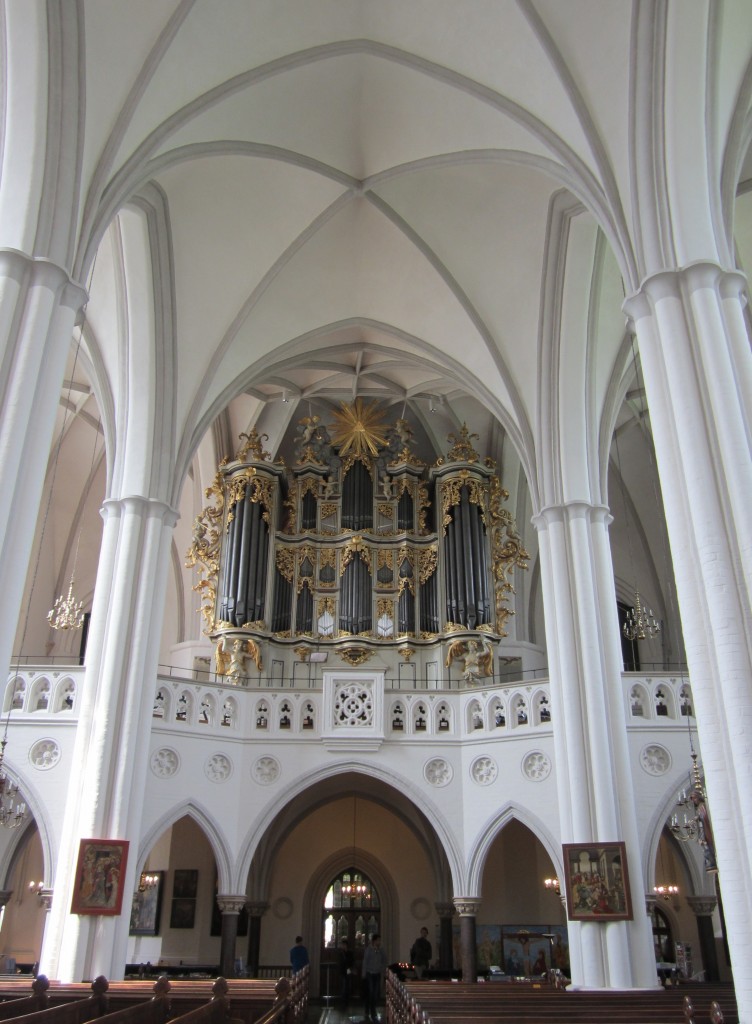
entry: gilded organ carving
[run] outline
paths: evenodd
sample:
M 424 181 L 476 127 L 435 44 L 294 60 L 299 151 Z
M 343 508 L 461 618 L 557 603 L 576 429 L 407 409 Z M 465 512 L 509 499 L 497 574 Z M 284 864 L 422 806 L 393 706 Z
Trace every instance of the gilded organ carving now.
M 215 643 L 217 673 L 232 679 L 242 678 L 249 663 L 260 669 L 267 645 L 289 645 L 293 661 L 296 638 L 303 636 L 325 645 L 340 644 L 341 657 L 348 649 L 344 639 L 358 635 L 366 645 L 403 645 L 406 637 L 419 646 L 455 636 L 444 665 L 470 683 L 493 674 L 496 648 L 511 614 L 515 571 L 526 569 L 528 556 L 506 504 L 508 497 L 490 459 L 482 460 L 473 443 L 479 439 L 464 424 L 458 433 L 449 435 L 450 449 L 429 467 L 415 456 L 413 427 L 402 417 L 390 427 L 378 405 L 360 399 L 342 407 L 327 426 L 317 414 L 301 418 L 295 441 L 296 458 L 289 469 L 262 448 L 268 438 L 253 431 L 243 435 L 234 461 L 223 460 L 206 495 L 209 503 L 195 522 L 186 564 L 197 569 L 206 632 Z M 371 646 L 350 649 L 371 652 Z

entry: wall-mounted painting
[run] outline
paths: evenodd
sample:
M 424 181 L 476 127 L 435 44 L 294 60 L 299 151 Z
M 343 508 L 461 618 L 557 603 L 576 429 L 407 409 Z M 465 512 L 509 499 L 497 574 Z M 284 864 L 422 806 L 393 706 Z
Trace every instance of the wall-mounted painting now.
M 141 873 L 138 890 L 134 895 L 131 909 L 130 930 L 130 935 L 157 935 L 159 931 L 160 916 L 162 900 L 164 875 L 164 871 L 151 871 Z
M 71 908 L 71 914 L 115 916 L 120 914 L 122 909 L 123 889 L 129 847 L 128 841 L 96 839 L 82 839 L 80 843 Z
M 567 910 L 569 919 L 581 921 L 608 921 L 633 919 L 628 879 L 624 842 L 594 844 L 567 844 L 563 845 Z
M 186 929 L 193 928 L 195 923 L 196 901 L 198 882 L 198 871 L 194 869 L 176 869 L 174 873 L 173 886 L 173 894 L 170 919 L 170 927 L 176 929 Z

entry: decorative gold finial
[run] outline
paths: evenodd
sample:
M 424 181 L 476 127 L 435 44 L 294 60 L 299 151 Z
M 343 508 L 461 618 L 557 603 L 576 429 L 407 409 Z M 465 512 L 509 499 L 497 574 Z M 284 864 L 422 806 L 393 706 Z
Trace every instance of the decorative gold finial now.
M 242 442 L 245 438 L 245 443 L 237 452 L 235 457 L 237 461 L 246 460 L 249 453 L 255 459 L 259 461 L 266 461 L 271 459 L 271 454 L 263 450 L 263 441 L 269 441 L 269 436 L 265 433 L 260 435 L 254 428 L 248 433 L 240 433 L 239 438 Z
M 475 463 L 479 461 L 479 455 L 475 450 L 472 444 L 472 440 L 479 440 L 479 434 L 475 433 L 469 433 L 467 425 L 463 423 L 459 436 L 452 434 L 447 435 L 447 439 L 454 445 L 447 454 L 446 459 L 450 462 L 462 462 Z

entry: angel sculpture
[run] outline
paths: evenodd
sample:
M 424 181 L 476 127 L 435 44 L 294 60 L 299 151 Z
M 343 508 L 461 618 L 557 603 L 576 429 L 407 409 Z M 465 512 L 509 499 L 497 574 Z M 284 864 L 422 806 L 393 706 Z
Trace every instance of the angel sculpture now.
M 492 675 L 493 669 L 493 650 L 485 635 L 480 643 L 475 637 L 468 640 L 457 639 L 449 647 L 446 660 L 446 667 L 450 668 L 455 658 L 463 658 L 463 663 L 462 677 L 467 685 L 472 685 L 476 683 L 482 678 Z
M 395 423 L 389 432 L 389 446 L 391 451 L 395 454 L 404 453 L 408 451 L 413 441 L 413 431 L 407 420 L 400 418 Z
M 218 675 L 226 676 L 234 680 L 247 676 L 246 663 L 249 657 L 253 660 L 257 669 L 261 671 L 261 654 L 259 646 L 254 640 L 238 638 L 233 640 L 230 650 L 227 649 L 227 638 L 222 637 L 217 644 L 215 653 L 216 671 Z

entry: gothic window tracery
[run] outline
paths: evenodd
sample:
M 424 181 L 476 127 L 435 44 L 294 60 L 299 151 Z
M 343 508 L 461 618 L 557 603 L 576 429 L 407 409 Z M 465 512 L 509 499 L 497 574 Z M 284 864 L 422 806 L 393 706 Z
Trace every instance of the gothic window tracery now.
M 480 704 L 477 700 L 473 700 L 468 705 L 467 713 L 468 715 L 468 731 L 481 730 L 484 728 L 482 709 Z
M 187 722 L 192 720 L 193 704 L 193 698 L 191 694 L 184 690 L 177 699 L 176 708 L 175 720 L 179 722 Z
M 428 714 L 426 706 L 421 700 L 415 706 L 413 709 L 413 728 L 415 732 L 425 732 L 427 729 Z
M 682 717 L 689 717 L 693 716 L 692 694 L 690 686 L 686 684 L 681 687 L 679 696 L 680 702 L 680 713 Z
M 76 686 L 75 681 L 69 678 L 61 681 L 58 686 L 55 701 L 55 705 L 54 710 L 58 712 L 65 711 L 70 711 L 74 708 L 76 692 Z
M 268 728 L 269 720 L 269 707 L 267 701 L 261 701 L 256 705 L 255 718 L 255 728 L 261 730 L 265 730 Z
M 630 694 L 630 712 L 633 717 L 645 717 L 646 701 L 647 696 L 643 687 L 639 685 L 632 686 Z

